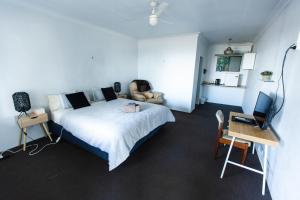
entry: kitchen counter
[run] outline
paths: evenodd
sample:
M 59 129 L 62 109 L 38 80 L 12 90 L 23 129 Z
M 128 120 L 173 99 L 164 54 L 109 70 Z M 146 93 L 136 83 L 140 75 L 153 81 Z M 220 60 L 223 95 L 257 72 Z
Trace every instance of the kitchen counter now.
M 244 88 L 245 90 L 246 86 L 227 86 L 223 84 L 217 85 L 213 83 L 202 83 L 203 86 L 209 86 L 222 87 L 237 88 Z
M 202 84 L 202 97 L 205 97 L 207 100 L 207 102 L 229 105 L 238 106 L 242 106 L 243 99 L 246 86 L 234 86 L 218 85 L 206 83 Z

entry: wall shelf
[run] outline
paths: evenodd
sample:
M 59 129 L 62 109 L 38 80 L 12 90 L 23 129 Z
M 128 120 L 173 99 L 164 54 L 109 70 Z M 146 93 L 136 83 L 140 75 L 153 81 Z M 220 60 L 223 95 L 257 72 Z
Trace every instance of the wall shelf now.
M 261 78 L 261 81 L 266 82 L 276 82 L 273 80 L 262 80 Z
M 207 86 L 213 86 L 217 87 L 232 88 L 246 88 L 246 86 L 240 86 L 242 85 L 234 86 L 228 86 L 223 84 L 217 85 L 213 83 L 203 83 L 200 85 Z
M 242 54 L 215 54 L 215 56 L 222 57 L 241 57 L 244 55 Z

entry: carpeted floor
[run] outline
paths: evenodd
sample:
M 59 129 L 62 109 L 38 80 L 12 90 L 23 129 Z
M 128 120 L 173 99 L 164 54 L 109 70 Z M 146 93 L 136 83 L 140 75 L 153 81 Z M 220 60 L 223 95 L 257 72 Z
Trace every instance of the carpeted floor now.
M 31 157 L 22 152 L 0 162 L 0 199 L 6 200 L 15 199 L 47 199 L 56 200 L 60 199 L 101 200 L 205 200 L 211 199 L 226 200 L 246 200 L 271 199 L 268 189 L 264 198 L 261 194 L 262 177 L 257 174 L 229 165 L 222 180 L 219 178 L 228 147 L 223 147 L 220 151 L 221 156 L 218 160 L 213 160 L 213 148 L 217 127 L 215 116 L 216 109 L 222 109 L 227 117 L 230 110 L 241 111 L 238 107 L 225 106 L 214 104 L 200 105 L 192 114 L 174 112 L 177 121 L 164 126 L 159 133 L 144 144 L 120 166 L 112 172 L 108 172 L 107 162 L 75 146 L 63 141 L 56 145 L 48 148 L 37 155 Z M 257 157 L 249 153 L 246 164 L 253 167 L 260 167 Z M 240 160 L 240 151 L 235 150 L 231 159 Z M 40 143 L 49 142 L 45 139 L 40 139 Z

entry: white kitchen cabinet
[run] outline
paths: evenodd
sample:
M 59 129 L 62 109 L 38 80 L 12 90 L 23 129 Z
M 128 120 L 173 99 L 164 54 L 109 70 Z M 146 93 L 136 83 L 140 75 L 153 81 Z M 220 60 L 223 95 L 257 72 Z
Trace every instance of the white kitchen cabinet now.
M 246 70 L 253 70 L 254 68 L 255 61 L 256 55 L 256 53 L 245 53 L 243 56 L 241 67 L 241 69 Z

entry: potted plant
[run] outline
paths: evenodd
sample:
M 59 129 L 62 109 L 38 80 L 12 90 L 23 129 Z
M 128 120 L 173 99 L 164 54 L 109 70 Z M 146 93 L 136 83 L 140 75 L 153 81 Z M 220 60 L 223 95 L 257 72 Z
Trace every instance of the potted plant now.
M 273 73 L 272 71 L 263 71 L 262 73 L 261 71 L 262 80 L 265 81 L 271 81 L 271 80 Z

